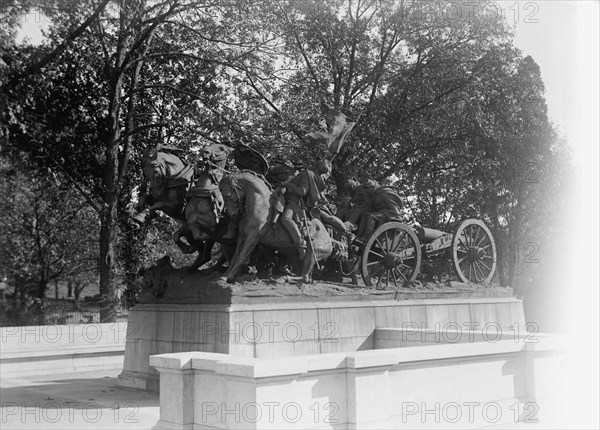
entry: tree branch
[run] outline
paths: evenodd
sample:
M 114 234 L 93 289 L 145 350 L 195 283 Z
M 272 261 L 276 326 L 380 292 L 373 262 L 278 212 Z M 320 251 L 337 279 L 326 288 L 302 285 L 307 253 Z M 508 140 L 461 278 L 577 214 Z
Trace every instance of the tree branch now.
M 2 91 L 13 87 L 21 80 L 26 77 L 36 73 L 39 71 L 65 51 L 69 44 L 82 34 L 100 14 L 108 4 L 109 0 L 103 0 L 91 16 L 66 37 L 63 42 L 52 51 L 36 63 L 27 67 L 25 71 L 16 75 L 5 84 L 2 87 Z

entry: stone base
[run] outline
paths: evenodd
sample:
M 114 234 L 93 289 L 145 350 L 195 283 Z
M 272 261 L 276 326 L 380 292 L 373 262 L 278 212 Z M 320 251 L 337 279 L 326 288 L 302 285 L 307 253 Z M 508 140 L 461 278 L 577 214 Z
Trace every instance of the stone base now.
M 95 370 L 115 370 L 123 367 L 127 323 L 104 323 L 100 324 L 56 325 L 10 327 L 0 327 L 0 365 L 2 377 L 14 377 L 88 371 Z
M 561 405 L 561 393 L 568 378 L 564 371 L 565 343 L 561 337 L 538 335 L 536 342 L 526 341 L 530 333 L 518 333 L 515 338 L 492 342 L 478 341 L 449 344 L 445 343 L 341 353 L 309 355 L 276 359 L 244 358 L 221 354 L 196 352 L 157 355 L 150 358 L 150 363 L 160 371 L 160 420 L 155 428 L 176 429 L 284 429 L 476 428 L 537 423 L 552 429 L 552 408 Z M 383 329 L 389 332 L 402 329 Z
M 274 304 L 269 296 L 244 297 L 244 303 L 214 304 L 140 304 L 130 309 L 123 371 L 119 378 L 123 386 L 154 391 L 158 389 L 158 372 L 148 364 L 150 355 L 193 351 L 210 352 L 243 357 L 266 358 L 281 358 L 311 354 L 344 353 L 375 349 L 375 328 L 401 328 L 407 330 L 428 330 L 440 333 L 459 330 L 471 331 L 486 330 L 491 337 L 497 333 L 504 338 L 510 331 L 522 331 L 525 323 L 521 300 L 512 297 L 512 290 L 498 289 L 494 293 L 474 298 L 466 297 L 466 292 L 434 292 L 427 298 L 427 291 L 418 291 L 419 300 L 408 300 L 397 297 L 398 292 L 381 292 L 335 295 L 317 297 L 307 295 L 279 296 Z

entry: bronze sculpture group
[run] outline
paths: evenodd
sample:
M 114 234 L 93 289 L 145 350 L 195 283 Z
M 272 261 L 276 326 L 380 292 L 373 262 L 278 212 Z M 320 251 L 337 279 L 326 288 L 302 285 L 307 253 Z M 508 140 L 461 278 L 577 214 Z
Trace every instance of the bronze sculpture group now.
M 234 146 L 216 143 L 203 147 L 200 164 L 194 168 L 183 161 L 179 148 L 159 145 L 147 151 L 144 156 L 144 171 L 150 182 L 152 206 L 133 217 L 140 223 L 150 219 L 158 209 L 182 224 L 172 237 L 183 253 L 199 252 L 190 269 L 195 270 L 211 260 L 211 251 L 215 243 L 220 243 L 223 257 L 218 265 L 229 262 L 223 278 L 232 281 L 248 263 L 254 250 L 260 245 L 273 251 L 299 276 L 287 279 L 312 283 L 314 266 L 320 267 L 324 261 L 339 260 L 342 274 L 352 277 L 353 282 L 358 283 L 357 272 L 361 274 L 365 285 L 379 287 L 402 286 L 415 280 L 420 272 L 422 256 L 430 259 L 451 258 L 457 275 L 464 282 L 491 282 L 496 266 L 496 250 L 492 234 L 481 221 L 470 219 L 462 222 L 454 234 L 405 224 L 401 198 L 393 186 L 382 186 L 372 179 L 366 179 L 361 183 L 350 179 L 346 188 L 350 193 L 347 205 L 339 209 L 326 198 L 326 184 L 332 169 L 331 161 L 317 157 L 310 168 L 296 169 L 291 162 L 279 163 L 272 168 L 260 153 L 239 141 Z M 324 140 L 329 149 L 338 148 L 354 124 L 337 111 L 326 111 L 331 133 L 312 133 L 306 137 Z
M 234 147 L 223 144 L 211 144 L 203 148 L 201 162 L 197 169 L 185 163 L 178 148 L 159 145 L 144 153 L 144 171 L 149 180 L 154 204 L 133 217 L 140 223 L 150 219 L 158 209 L 182 224 L 172 237 L 183 253 L 199 252 L 190 269 L 195 270 L 211 260 L 211 248 L 218 241 L 230 265 L 222 277 L 233 280 L 259 243 L 286 256 L 291 267 L 295 267 L 303 282 L 312 282 L 313 267 L 333 255 L 342 260 L 347 254 L 348 247 L 356 240 L 364 240 L 376 223 L 400 217 L 401 204 L 399 195 L 390 187 L 380 187 L 372 180 L 359 185 L 351 181 L 349 187 L 353 194 L 348 207 L 340 210 L 336 217 L 337 208 L 329 202 L 326 196 L 326 182 L 331 174 L 332 165 L 329 160 L 317 158 L 311 167 L 297 171 L 290 162 L 276 166 L 270 173 L 268 163 L 258 152 L 240 142 Z M 228 159 L 233 159 L 236 171 L 230 171 Z
M 286 255 L 291 265 L 297 267 L 302 281 L 311 282 L 314 265 L 327 259 L 333 254 L 342 257 L 356 236 L 351 232 L 357 228 L 350 220 L 359 221 L 361 215 L 373 217 L 378 215 L 368 213 L 365 199 L 360 206 L 355 201 L 351 211 L 353 216 L 342 221 L 335 213 L 325 195 L 325 182 L 331 173 L 331 163 L 327 160 L 316 160 L 312 168 L 288 172 L 288 179 L 273 187 L 266 177 L 268 165 L 256 151 L 244 158 L 244 152 L 248 153 L 248 147 L 240 143 L 235 149 L 221 143 L 205 146 L 199 170 L 182 162 L 180 151 L 173 147 L 159 146 L 147 152 L 144 157 L 144 170 L 149 179 L 154 204 L 134 218 L 141 222 L 150 218 L 155 211 L 160 210 L 179 222 L 181 226 L 172 237 L 175 242 L 184 253 L 200 252 L 191 269 L 197 269 L 209 261 L 214 243 L 219 242 L 229 259 L 229 266 L 223 277 L 232 280 L 248 260 L 255 247 L 260 244 Z M 237 171 L 230 171 L 227 165 L 228 157 L 236 160 Z M 238 168 L 245 167 L 249 159 L 255 170 Z

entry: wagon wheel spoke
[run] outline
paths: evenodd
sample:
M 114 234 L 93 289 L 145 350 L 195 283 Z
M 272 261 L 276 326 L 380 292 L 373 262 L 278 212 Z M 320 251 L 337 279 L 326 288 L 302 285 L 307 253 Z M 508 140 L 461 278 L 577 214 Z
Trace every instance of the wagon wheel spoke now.
M 485 243 L 487 239 L 484 234 L 484 236 L 477 242 L 476 246 L 481 247 L 482 243 Z M 489 242 L 487 246 L 490 246 Z
M 378 260 L 374 261 L 367 263 L 367 266 L 369 266 L 377 264 L 381 264 L 381 260 Z
M 386 252 L 386 248 L 384 248 L 381 244 L 379 240 L 379 238 L 376 238 L 375 240 L 381 251 Z
M 377 274 L 381 272 L 385 267 L 383 265 L 379 265 L 381 266 L 371 274 L 371 275 L 372 278 L 376 278 Z
M 468 261 L 465 262 L 463 258 L 463 261 L 460 262 L 460 266 L 463 272 L 465 272 L 467 270 L 468 266 Z
M 392 240 L 390 246 L 390 252 L 395 252 L 397 251 L 402 240 L 403 235 L 402 234 L 392 235 Z
M 379 289 L 379 286 L 383 278 L 383 274 L 377 279 L 376 288 L 377 289 Z M 382 265 L 382 269 L 385 269 L 384 265 L 383 267 Z
M 387 252 L 391 252 L 393 239 L 393 235 L 390 242 L 389 232 L 390 234 L 390 232 L 389 230 L 385 232 L 385 238 L 386 250 Z
M 417 236 L 412 228 L 399 222 L 391 222 L 380 225 L 370 236 L 364 246 L 362 253 L 361 271 L 366 285 L 378 287 L 401 286 L 402 282 L 412 282 L 418 274 L 421 260 L 421 249 Z
M 398 286 L 398 282 L 395 272 L 396 269 L 395 268 L 391 271 L 393 278 L 395 287 L 396 286 Z
M 482 270 L 480 269 L 477 261 L 476 260 L 473 264 L 473 270 L 475 274 L 475 279 L 477 280 L 482 279 L 485 277 Z M 481 275 L 481 277 L 480 278 L 477 276 Z
M 490 267 L 483 262 L 484 261 L 479 260 L 479 264 L 480 263 L 489 271 L 487 272 L 491 271 L 491 267 Z
M 470 247 L 469 235 L 468 234 L 467 229 L 465 229 L 462 234 L 461 237 L 463 240 L 463 242 L 466 248 Z
M 401 263 L 396 267 L 401 267 L 405 268 L 409 270 L 412 270 L 413 269 L 412 266 L 407 265 L 403 263 Z
M 477 263 L 479 268 L 481 269 L 482 274 L 484 278 L 488 275 L 490 271 L 490 267 L 486 265 L 483 261 L 479 260 Z
M 479 242 L 478 241 L 480 230 L 473 227 L 472 225 L 471 231 L 472 245 L 477 246 Z M 475 234 L 474 238 L 473 236 L 473 230 Z
M 482 221 L 473 219 L 463 221 L 453 235 L 452 244 L 452 252 L 454 267 L 459 278 L 464 282 L 489 282 L 494 275 L 496 268 L 496 250 L 492 234 Z
M 394 268 L 395 272 L 397 270 L 399 275 L 403 278 L 406 283 L 409 280 L 404 275 L 400 269 Z

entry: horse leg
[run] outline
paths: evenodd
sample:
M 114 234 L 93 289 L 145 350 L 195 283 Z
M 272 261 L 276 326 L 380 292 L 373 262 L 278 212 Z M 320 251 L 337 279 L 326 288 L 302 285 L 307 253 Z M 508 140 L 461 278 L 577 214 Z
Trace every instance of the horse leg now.
M 312 283 L 312 273 L 314 268 L 315 262 L 315 255 L 312 249 L 310 249 L 305 256 L 303 260 L 302 272 L 301 277 L 303 282 L 308 283 Z
M 240 234 L 238 238 L 238 246 L 236 247 L 236 251 L 230 262 L 230 266 L 227 271 L 223 274 L 222 279 L 231 280 L 234 278 L 245 263 L 252 251 L 259 242 L 259 235 L 255 233 L 250 234 Z
M 188 236 L 190 232 L 188 227 L 189 227 L 187 223 L 185 223 L 180 226 L 180 228 L 173 234 L 172 239 L 177 246 L 181 251 L 182 253 L 186 254 L 190 254 L 196 252 L 197 248 L 191 244 L 183 242 L 180 237 L 183 236 L 189 241 Z
M 153 219 L 156 215 L 156 211 L 161 209 L 168 205 L 162 201 L 156 203 L 132 216 L 133 220 L 141 225 Z
M 239 226 L 239 234 L 235 253 L 230 262 L 230 266 L 227 271 L 223 274 L 222 279 L 233 280 L 243 265 L 245 264 L 251 253 L 258 244 L 265 231 L 264 228 L 267 222 L 253 222 L 246 214 L 242 219 Z M 249 225 L 244 225 L 245 223 Z
M 203 266 L 203 265 L 211 260 L 211 252 L 215 242 L 214 240 L 209 240 L 205 242 L 200 242 L 201 247 L 197 247 L 199 253 L 195 261 L 187 269 L 191 271 L 194 271 Z

